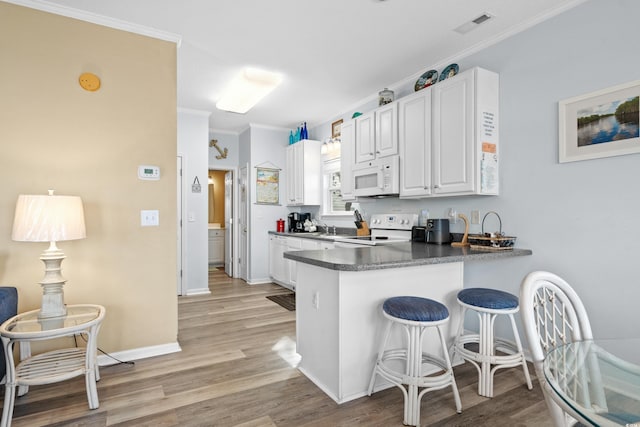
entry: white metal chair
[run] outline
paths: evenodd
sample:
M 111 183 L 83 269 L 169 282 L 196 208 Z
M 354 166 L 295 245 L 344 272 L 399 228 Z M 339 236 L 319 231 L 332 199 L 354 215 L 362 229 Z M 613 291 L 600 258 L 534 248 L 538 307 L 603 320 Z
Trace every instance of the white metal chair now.
M 546 403 L 555 425 L 561 427 L 574 425 L 577 420 L 587 425 L 591 425 L 557 396 L 545 379 L 543 368 L 543 362 L 547 353 L 557 347 L 572 342 L 593 339 L 590 323 L 584 306 L 580 298 L 567 282 L 555 274 L 544 271 L 535 271 L 527 275 L 522 282 L 520 290 L 520 309 L 524 330 L 537 376 L 542 388 Z

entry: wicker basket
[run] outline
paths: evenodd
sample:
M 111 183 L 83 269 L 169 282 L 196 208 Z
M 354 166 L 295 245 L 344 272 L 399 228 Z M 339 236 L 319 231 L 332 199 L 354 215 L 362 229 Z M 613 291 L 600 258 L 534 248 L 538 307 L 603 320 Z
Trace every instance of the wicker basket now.
M 483 217 L 482 226 L 482 234 L 470 234 L 468 237 L 469 244 L 471 249 L 490 250 L 512 250 L 515 244 L 516 237 L 505 236 L 502 230 L 502 222 L 500 216 L 494 211 L 490 211 Z M 494 214 L 497 216 L 500 226 L 499 231 L 494 233 L 484 233 L 484 224 L 486 219 L 489 214 Z

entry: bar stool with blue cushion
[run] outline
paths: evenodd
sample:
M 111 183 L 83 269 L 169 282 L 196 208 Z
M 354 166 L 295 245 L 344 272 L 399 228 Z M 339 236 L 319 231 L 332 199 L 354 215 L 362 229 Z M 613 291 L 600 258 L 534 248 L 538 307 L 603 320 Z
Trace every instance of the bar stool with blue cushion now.
M 461 290 L 457 295 L 457 299 L 462 309 L 461 320 L 458 333 L 453 347 L 452 358 L 457 355 L 473 364 L 479 372 L 478 394 L 487 397 L 493 397 L 493 376 L 497 369 L 522 366 L 528 389 L 532 389 L 532 384 L 515 321 L 514 316 L 519 310 L 519 302 L 517 297 L 507 292 L 485 288 L 469 288 Z M 509 317 L 515 339 L 515 343 L 494 336 L 494 328 L 495 320 L 498 315 L 505 315 Z M 464 321 L 467 308 L 475 311 L 479 319 L 479 334 L 464 333 Z M 478 344 L 478 352 L 465 347 L 466 344 Z M 504 353 L 500 355 L 496 354 L 496 349 Z
M 369 396 L 373 392 L 376 376 L 379 375 L 400 388 L 403 392 L 405 404 L 404 411 L 404 424 L 418 426 L 420 422 L 420 402 L 426 392 L 452 386 L 457 413 L 461 413 L 461 403 L 443 333 L 440 327 L 449 321 L 449 310 L 441 303 L 430 299 L 412 296 L 399 296 L 387 299 L 384 303 L 382 309 L 387 322 L 368 390 Z M 422 344 L 425 332 L 429 328 L 435 328 L 439 336 L 443 357 L 424 352 Z M 407 342 L 405 348 L 386 349 L 394 323 L 402 326 L 406 332 Z M 398 371 L 403 364 L 403 372 Z

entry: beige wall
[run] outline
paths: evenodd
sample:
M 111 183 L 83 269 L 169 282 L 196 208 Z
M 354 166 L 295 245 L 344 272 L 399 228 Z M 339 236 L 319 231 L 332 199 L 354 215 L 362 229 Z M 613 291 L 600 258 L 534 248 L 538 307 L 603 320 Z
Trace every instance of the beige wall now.
M 58 244 L 68 257 L 62 264 L 63 274 L 68 280 L 65 290 L 66 304 L 97 303 L 108 308 L 98 344 L 103 350 L 112 352 L 177 342 L 176 247 L 176 44 L 108 28 L 15 5 L 0 2 L 0 142 L 2 149 L 0 156 L 0 284 L 17 286 L 19 294 L 19 311 L 34 309 L 40 306 L 41 290 L 37 283 L 44 275 L 44 264 L 38 259 L 46 244 L 11 241 L 11 229 L 16 199 L 19 194 L 45 194 L 48 188 L 56 189 L 56 194 L 78 195 L 83 198 L 87 228 L 87 239 Z M 82 72 L 93 72 L 101 78 L 102 86 L 98 92 L 84 91 L 77 82 Z M 161 166 L 160 181 L 140 181 L 136 172 L 141 163 Z M 161 226 L 141 228 L 139 212 L 143 209 L 159 209 Z

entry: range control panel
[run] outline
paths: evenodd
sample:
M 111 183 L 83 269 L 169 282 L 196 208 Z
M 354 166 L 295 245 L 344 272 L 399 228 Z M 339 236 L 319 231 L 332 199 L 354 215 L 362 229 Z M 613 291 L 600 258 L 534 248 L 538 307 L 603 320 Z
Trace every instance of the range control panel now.
M 411 230 L 413 226 L 417 224 L 418 216 L 417 214 L 405 214 L 402 213 L 398 214 L 372 214 L 369 226 L 372 229 L 381 229 L 404 230 Z

